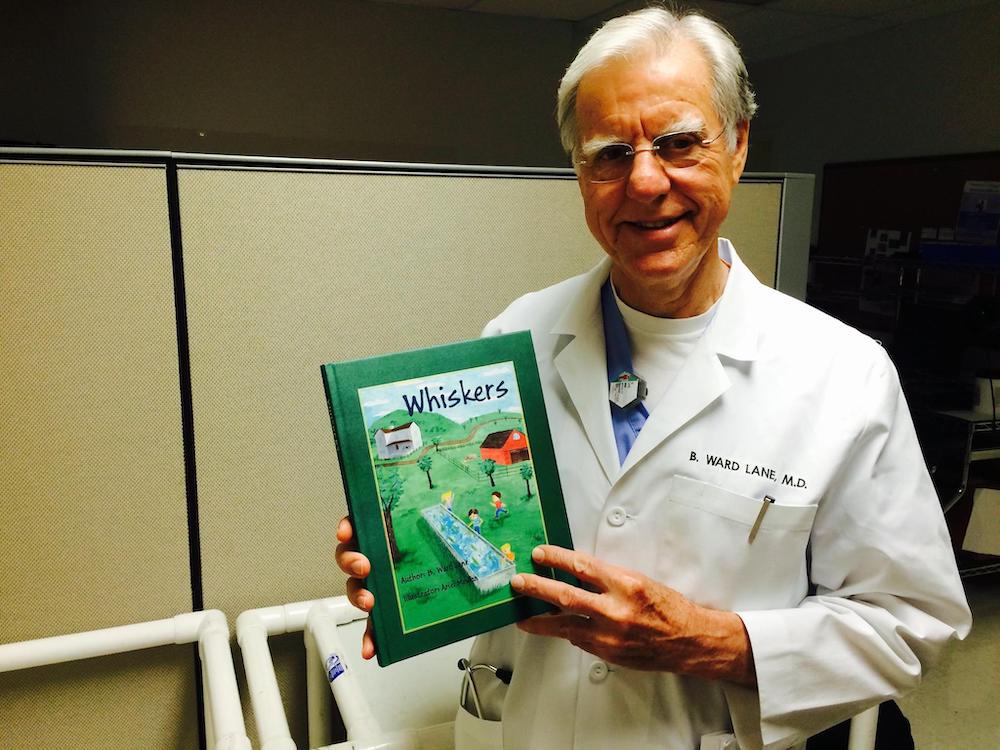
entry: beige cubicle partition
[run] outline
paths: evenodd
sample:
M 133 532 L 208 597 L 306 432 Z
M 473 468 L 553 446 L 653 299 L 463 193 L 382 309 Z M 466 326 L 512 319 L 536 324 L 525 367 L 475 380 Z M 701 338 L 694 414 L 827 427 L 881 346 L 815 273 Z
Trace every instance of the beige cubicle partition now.
M 0 164 L 3 467 L 3 601 L 0 642 L 166 616 L 191 607 L 193 586 L 202 586 L 204 607 L 222 609 L 231 619 L 247 608 L 340 594 L 344 583 L 332 564 L 335 525 L 346 510 L 319 373 L 320 363 L 472 337 L 514 297 L 587 269 L 603 255 L 584 225 L 578 189 L 564 171 L 546 175 L 422 174 L 311 162 L 299 166 L 249 159 L 240 164 L 164 157 L 177 165 L 177 192 L 190 358 L 189 373 L 178 360 L 164 167 Z M 79 747 L 191 748 L 195 718 L 192 655 L 150 655 L 0 677 L 0 724 L 20 738 L 36 731 L 33 747 L 54 748 L 72 731 Z M 776 177 L 740 184 L 725 230 L 763 281 L 773 284 L 790 249 L 780 252 L 788 182 Z M 289 700 L 293 737 L 304 742 L 300 642 L 279 638 L 276 661 Z M 179 395 L 189 374 L 194 443 L 183 445 Z M 187 504 L 196 507 L 200 557 L 189 567 Z M 197 496 L 184 494 L 184 448 L 196 458 Z M 139 724 L 146 733 L 140 743 L 118 741 L 120 728 Z M 43 723 L 38 703 L 59 706 L 60 714 Z M 67 681 L 82 670 L 85 688 Z
M 0 569 L 0 643 L 165 617 L 190 609 L 192 603 L 179 397 L 177 344 L 164 167 L 0 164 Z M 138 654 L 0 675 L 0 748 L 23 748 L 76 747 L 190 747 L 197 744 L 193 652 L 190 646 L 146 655 Z
M 784 183 L 777 181 L 763 181 L 738 185 L 734 195 L 729 214 L 720 231 L 722 235 L 732 240 L 741 258 L 760 280 L 772 287 L 776 285 L 778 258 L 776 238 L 779 234 L 780 210 Z

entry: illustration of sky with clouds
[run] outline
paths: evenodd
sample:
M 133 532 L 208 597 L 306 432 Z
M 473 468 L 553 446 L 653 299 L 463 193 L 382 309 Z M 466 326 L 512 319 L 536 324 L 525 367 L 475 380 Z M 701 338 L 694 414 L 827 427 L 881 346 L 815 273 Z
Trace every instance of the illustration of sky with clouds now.
M 512 361 L 421 378 L 359 389 L 358 393 L 362 405 L 366 426 L 370 425 L 380 417 L 398 409 L 407 409 L 402 397 L 404 393 L 412 399 L 427 386 L 432 395 L 443 396 L 456 389 L 461 396 L 460 380 L 466 391 L 473 391 L 477 386 L 496 385 L 502 380 L 509 392 L 502 398 L 491 397 L 488 401 L 472 402 L 442 409 L 434 408 L 433 412 L 459 423 L 480 415 L 498 410 L 521 414 L 522 408 Z M 430 412 L 425 398 L 424 414 Z

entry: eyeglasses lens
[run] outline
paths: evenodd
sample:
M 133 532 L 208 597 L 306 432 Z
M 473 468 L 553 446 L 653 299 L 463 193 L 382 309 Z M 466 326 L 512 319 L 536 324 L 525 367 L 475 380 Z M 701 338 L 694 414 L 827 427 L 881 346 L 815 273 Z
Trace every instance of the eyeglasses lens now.
M 708 150 L 699 134 L 695 133 L 674 133 L 660 136 L 654 139 L 650 148 L 638 150 L 653 152 L 666 168 L 684 168 L 694 166 L 703 160 Z M 625 179 L 631 170 L 636 152 L 629 144 L 613 144 L 603 148 L 586 163 L 591 182 L 611 182 Z

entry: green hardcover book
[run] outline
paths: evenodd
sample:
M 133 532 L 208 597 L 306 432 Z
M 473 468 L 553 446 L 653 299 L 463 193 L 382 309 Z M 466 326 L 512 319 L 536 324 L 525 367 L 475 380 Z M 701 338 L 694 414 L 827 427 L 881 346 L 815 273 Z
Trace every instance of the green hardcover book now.
M 372 617 L 379 665 L 385 665 L 553 609 L 543 601 L 515 594 L 508 583 L 516 572 L 528 572 L 573 581 L 567 574 L 533 565 L 530 550 L 543 543 L 573 548 L 530 334 L 524 332 L 321 366 L 346 494 L 359 548 L 373 563 L 367 585 L 377 598 Z

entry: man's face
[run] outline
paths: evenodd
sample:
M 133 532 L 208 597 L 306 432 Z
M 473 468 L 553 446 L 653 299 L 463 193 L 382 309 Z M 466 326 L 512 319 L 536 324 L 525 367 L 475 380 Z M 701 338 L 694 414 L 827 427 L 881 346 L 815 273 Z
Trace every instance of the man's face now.
M 715 263 L 718 228 L 727 214 L 732 187 L 738 182 L 746 159 L 747 126 L 739 127 L 736 153 L 730 152 L 724 135 L 709 146 L 708 157 L 695 166 L 667 169 L 653 152 L 637 153 L 630 174 L 616 183 L 590 183 L 582 171 L 579 178 L 588 228 L 614 262 L 613 278 L 620 294 L 630 305 L 652 312 L 643 302 L 653 298 L 678 298 L 687 290 L 706 257 Z M 711 101 L 711 70 L 697 46 L 679 40 L 666 56 L 647 56 L 631 61 L 615 60 L 585 75 L 579 87 L 576 106 L 581 145 L 608 140 L 629 143 L 636 149 L 647 148 L 656 136 L 680 129 L 689 131 L 691 123 L 701 123 L 705 139 L 716 137 L 723 127 Z

